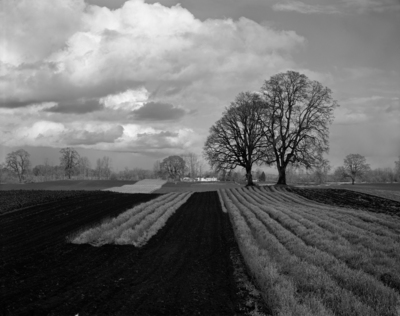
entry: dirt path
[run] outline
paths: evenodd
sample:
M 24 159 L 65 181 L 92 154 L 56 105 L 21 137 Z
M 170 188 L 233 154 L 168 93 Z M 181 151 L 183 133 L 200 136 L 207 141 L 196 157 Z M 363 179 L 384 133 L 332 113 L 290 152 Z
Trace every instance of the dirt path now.
M 245 295 L 240 295 L 233 276 L 233 267 L 229 255 L 236 246 L 227 215 L 220 210 L 217 192 L 196 193 L 168 220 L 167 225 L 142 248 L 108 245 L 97 248 L 87 245 L 73 245 L 65 242 L 65 237 L 79 227 L 84 226 L 105 215 L 115 216 L 132 205 L 133 197 L 125 196 L 117 200 L 110 198 L 91 200 L 89 204 L 82 201 L 77 204 L 65 202 L 51 203 L 44 207 L 35 207 L 17 212 L 3 215 L 0 222 L 1 238 L 1 250 L 0 269 L 1 281 L 0 314 L 11 315 L 124 315 L 226 315 L 241 314 L 245 312 Z

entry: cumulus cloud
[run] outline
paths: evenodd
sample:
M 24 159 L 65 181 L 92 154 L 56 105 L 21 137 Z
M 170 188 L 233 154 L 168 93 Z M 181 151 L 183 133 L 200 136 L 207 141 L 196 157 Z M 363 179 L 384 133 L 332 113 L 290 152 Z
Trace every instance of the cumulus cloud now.
M 300 1 L 286 1 L 284 2 L 280 2 L 276 3 L 271 7 L 276 11 L 292 11 L 301 13 L 305 14 L 322 13 L 328 14 L 339 13 L 339 12 L 334 6 L 320 5 L 314 5 L 306 4 Z
M 6 130 L 12 130 L 12 135 L 7 135 L 10 143 L 61 147 L 66 144 L 74 144 L 96 148 L 118 150 L 139 148 L 145 150 L 144 142 L 154 143 L 157 148 L 162 148 L 161 144 L 183 148 L 191 144 L 195 129 L 188 114 L 200 108 L 205 119 L 194 124 L 200 130 L 214 121 L 213 111 L 220 113 L 238 91 L 257 88 L 262 84 L 262 80 L 280 71 L 295 66 L 290 55 L 305 43 L 305 39 L 293 31 L 277 30 L 266 24 L 262 25 L 246 18 L 235 20 L 230 19 L 198 20 L 187 10 L 178 5 L 166 7 L 158 3 L 149 4 L 141 0 L 126 1 L 121 8 L 114 10 L 108 8 L 85 4 L 82 0 L 45 0 L 38 3 L 26 0 L 5 0 L 0 17 L 7 28 L 0 44 L 1 51 L 5 53 L 0 56 L 0 106 L 6 113 L 0 120 Z M 174 131 L 163 125 L 172 120 L 180 122 Z M 124 128 L 122 134 L 111 128 L 117 122 Z M 126 122 L 130 114 L 136 124 L 130 125 Z M 161 134 L 167 132 L 178 133 L 176 137 Z M 157 125 L 153 127 L 148 126 L 149 122 Z M 137 133 L 131 135 L 132 127 Z M 148 136 L 137 136 L 144 133 Z
M 103 103 L 106 108 L 117 110 L 134 110 L 141 107 L 147 101 L 149 97 L 149 93 L 146 88 L 142 87 L 136 90 L 130 89 L 123 92 L 112 95 L 109 95 L 101 99 L 101 103 Z
M 177 120 L 183 117 L 187 112 L 183 108 L 177 107 L 173 105 L 168 103 L 154 102 L 148 102 L 138 109 L 132 112 L 132 118 L 135 120 L 154 121 Z
M 100 143 L 112 143 L 116 140 L 123 135 L 124 128 L 119 125 L 106 130 L 101 131 L 97 131 L 77 130 L 79 131 L 73 130 L 69 130 L 61 134 L 60 137 L 67 145 L 94 145 Z

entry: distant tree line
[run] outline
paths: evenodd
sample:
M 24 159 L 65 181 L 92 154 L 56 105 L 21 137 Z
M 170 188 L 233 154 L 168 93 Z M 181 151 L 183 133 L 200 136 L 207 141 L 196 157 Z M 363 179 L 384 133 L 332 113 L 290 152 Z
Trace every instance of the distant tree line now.
M 184 154 L 180 156 L 170 156 L 161 161 L 156 161 L 153 170 L 138 168 L 130 169 L 126 167 L 121 171 L 114 171 L 112 165 L 112 161 L 110 157 L 106 156 L 98 158 L 93 165 L 88 157 L 81 156 L 76 149 L 69 147 L 60 149 L 59 165 L 51 165 L 47 159 L 41 164 L 32 167 L 30 154 L 25 150 L 19 149 L 8 154 L 4 163 L 0 163 L 0 183 L 25 182 L 35 182 L 59 180 L 65 179 L 94 180 L 129 180 L 136 181 L 144 179 L 157 178 L 180 180 L 184 177 L 193 178 L 205 176 L 215 176 L 214 172 L 209 170 L 197 154 L 190 152 Z

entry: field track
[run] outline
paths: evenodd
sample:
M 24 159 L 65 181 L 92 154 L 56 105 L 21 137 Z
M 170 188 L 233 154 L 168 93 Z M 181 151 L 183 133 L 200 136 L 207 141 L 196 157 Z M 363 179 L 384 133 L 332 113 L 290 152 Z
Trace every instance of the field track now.
M 32 207 L 0 216 L 1 248 L 0 270 L 1 280 L 0 315 L 7 315 L 103 315 L 172 315 L 189 315 L 242 314 L 243 307 L 233 275 L 233 267 L 229 255 L 237 248 L 227 213 L 222 213 L 217 192 L 196 193 L 168 220 L 167 224 L 142 249 L 131 246 L 109 245 L 94 247 L 87 245 L 76 245 L 65 242 L 67 236 L 105 216 L 114 217 L 141 200 L 152 198 L 158 195 L 120 194 L 107 192 L 102 199 L 99 194 L 80 199 L 49 203 L 43 206 Z

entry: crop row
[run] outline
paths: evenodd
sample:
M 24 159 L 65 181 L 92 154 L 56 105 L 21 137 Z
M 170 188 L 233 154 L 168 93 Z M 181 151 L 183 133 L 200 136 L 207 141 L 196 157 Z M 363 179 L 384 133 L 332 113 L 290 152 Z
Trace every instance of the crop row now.
M 128 244 L 140 247 L 147 243 L 148 240 L 157 233 L 159 229 L 163 227 L 170 216 L 182 205 L 188 200 L 192 193 L 171 193 L 162 195 L 155 199 L 145 203 L 138 205 L 106 223 L 103 223 L 98 226 L 89 229 L 72 238 L 71 242 L 77 244 L 82 244 L 87 243 L 96 246 L 101 246 L 105 244 L 115 244 L 124 245 Z
M 295 194 L 268 187 L 268 189 L 242 189 L 220 190 L 220 197 L 231 218 L 239 245 L 248 266 L 258 281 L 266 300 L 276 315 L 398 315 L 400 304 L 400 257 L 396 250 L 400 248 L 400 220 L 387 215 L 363 212 L 315 203 Z

